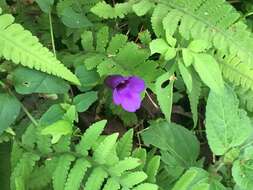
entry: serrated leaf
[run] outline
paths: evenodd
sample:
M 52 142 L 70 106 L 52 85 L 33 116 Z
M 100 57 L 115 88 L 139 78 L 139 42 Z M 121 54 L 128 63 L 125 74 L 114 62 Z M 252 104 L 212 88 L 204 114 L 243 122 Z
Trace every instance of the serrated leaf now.
M 88 154 L 88 150 L 93 146 L 102 132 L 106 124 L 106 120 L 102 120 L 102 121 L 97 122 L 90 126 L 83 135 L 80 142 L 76 146 L 76 152 L 85 156 Z
M 120 159 L 124 159 L 125 157 L 129 157 L 131 155 L 133 140 L 133 129 L 131 129 L 127 131 L 123 136 L 124 137 L 121 137 L 117 144 L 117 154 L 119 158 Z
M 153 40 L 150 44 L 150 46 L 151 54 L 158 53 L 163 55 L 168 51 L 169 47 L 169 45 L 162 39 L 157 39 Z
M 197 52 L 195 53 L 203 52 L 208 49 L 209 49 L 209 48 L 211 45 L 208 41 L 204 40 L 194 40 L 189 44 L 188 49 L 190 49 L 192 51 Z
M 118 134 L 116 133 L 111 135 L 110 135 L 105 138 L 96 149 L 93 156 L 95 161 L 101 164 L 105 164 L 107 161 L 106 159 L 112 150 L 116 143 L 118 136 Z
M 132 172 L 128 174 L 123 175 L 120 179 L 120 182 L 124 187 L 131 188 L 136 185 L 142 182 L 146 179 L 147 179 L 148 175 L 141 171 L 135 171 L 137 172 Z
M 211 91 L 208 98 L 206 109 L 206 130 L 208 142 L 214 154 L 218 155 L 222 155 L 226 153 L 229 149 L 233 147 L 238 146 L 245 142 L 248 137 L 252 134 L 252 130 L 251 123 L 245 111 L 240 109 L 239 108 L 239 102 L 234 92 L 231 88 L 226 86 L 223 95 L 217 95 L 215 92 Z
M 148 177 L 147 181 L 151 183 L 156 183 L 156 176 L 158 172 L 160 164 L 160 161 L 161 157 L 159 156 L 155 156 L 151 158 L 147 164 L 146 168 L 146 172 L 148 176 Z

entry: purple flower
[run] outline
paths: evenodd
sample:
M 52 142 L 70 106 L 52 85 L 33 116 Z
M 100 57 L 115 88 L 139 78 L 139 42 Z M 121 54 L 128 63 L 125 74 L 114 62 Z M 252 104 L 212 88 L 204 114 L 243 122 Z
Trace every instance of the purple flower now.
M 138 109 L 140 108 L 141 104 L 141 95 L 140 97 L 141 92 L 145 90 L 145 82 L 141 79 L 140 78 L 135 76 L 125 77 L 118 75 L 113 75 L 108 77 L 107 76 L 106 83 L 109 87 L 113 89 L 113 100 L 116 105 L 120 105 L 124 108 L 123 109 L 129 112 L 134 112 Z

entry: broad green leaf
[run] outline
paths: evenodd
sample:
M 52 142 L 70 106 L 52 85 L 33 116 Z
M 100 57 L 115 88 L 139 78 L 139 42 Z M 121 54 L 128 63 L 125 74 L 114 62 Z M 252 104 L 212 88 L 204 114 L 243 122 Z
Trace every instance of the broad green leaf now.
M 2 134 L 4 130 L 8 128 L 15 120 L 19 114 L 20 110 L 20 104 L 16 98 L 8 94 L 4 93 L 0 93 L 0 122 L 1 120 L 0 129 L 0 134 Z
M 40 125 L 45 126 L 46 126 L 50 125 L 62 119 L 66 111 L 62 108 L 60 104 L 57 104 L 53 105 L 44 113 L 40 119 Z
M 84 31 L 81 36 L 81 42 L 82 46 L 85 51 L 92 51 L 94 50 L 93 41 L 93 35 L 91 31 Z
M 163 122 L 158 122 L 151 125 L 148 129 L 144 130 L 141 134 L 143 140 L 146 145 L 150 144 L 162 150 L 162 159 L 164 163 L 172 166 L 180 166 L 184 168 L 187 168 L 195 164 L 199 154 L 200 145 L 197 139 L 192 132 L 181 126 L 173 123 Z
M 54 0 L 35 0 L 38 4 L 40 8 L 43 12 L 48 13 L 51 11 L 51 7 L 54 3 Z
M 190 72 L 187 67 L 185 67 L 183 63 L 180 60 L 178 63 L 178 67 L 181 75 L 188 90 L 190 92 L 192 91 L 193 81 L 192 76 Z
M 253 147 L 251 146 L 244 150 L 244 152 L 240 159 L 237 160 L 233 163 L 232 174 L 236 183 L 242 190 L 246 190 L 253 189 L 253 180 L 252 182 L 253 176 Z
M 138 3 L 133 5 L 133 9 L 136 14 L 136 15 L 141 16 L 145 15 L 152 7 L 153 5 L 152 1 L 151 3 L 150 0 L 142 0 Z
M 71 134 L 72 132 L 72 123 L 64 120 L 60 120 L 44 128 L 41 132 L 42 135 L 51 135 L 53 137 L 52 140 L 52 144 L 54 144 L 58 142 L 61 137 L 61 136 Z
M 16 91 L 21 94 L 42 93 L 46 93 L 51 94 L 55 93 L 56 94 L 62 94 L 67 93 L 70 88 L 70 86 L 63 80 L 57 77 L 38 71 L 37 71 L 23 67 L 18 67 L 18 68 L 14 70 L 12 74 L 13 76 L 13 80 Z
M 204 170 L 200 168 L 190 168 L 190 169 L 186 171 L 186 172 L 176 183 L 172 190 L 226 190 L 226 188 L 212 177 L 209 173 Z
M 162 111 L 165 116 L 165 118 L 169 121 L 171 120 L 171 116 L 173 97 L 173 93 L 174 75 L 169 72 L 168 72 L 164 74 L 157 79 L 155 84 L 156 86 L 156 93 L 158 101 L 159 104 Z M 166 81 L 170 80 L 170 83 L 165 87 L 163 86 Z
M 81 83 L 81 84 L 82 85 L 77 87 L 83 92 L 91 89 L 98 84 L 99 80 L 100 80 L 99 75 L 95 70 L 87 70 L 86 66 L 85 65 L 81 65 L 77 67 L 75 71 L 76 76 L 77 76 Z
M 222 76 L 221 71 L 217 62 L 211 55 L 205 54 L 194 54 L 194 62 L 193 64 L 195 69 L 204 83 L 212 90 L 218 94 L 220 94 L 220 96 L 223 92 L 224 86 L 224 84 Z
M 148 161 L 146 169 L 145 173 L 146 172 L 148 176 L 148 177 L 147 181 L 151 183 L 156 183 L 156 176 L 158 172 L 160 164 L 160 161 L 161 157 L 156 155 L 157 156 L 154 156 Z
M 203 52 L 208 49 L 209 49 L 209 48 L 211 44 L 206 40 L 194 40 L 189 44 L 188 49 L 189 49 L 197 53 L 202 52 Z
M 75 97 L 74 98 L 74 105 L 76 106 L 76 110 L 79 112 L 84 112 L 98 99 L 97 92 L 93 91 L 88 92 L 83 94 L 80 94 Z
M 244 110 L 239 109 L 239 102 L 234 92 L 231 88 L 226 86 L 224 89 L 223 95 L 217 95 L 215 92 L 211 91 L 208 98 L 206 109 L 206 130 L 208 142 L 214 154 L 218 155 L 222 155 L 226 153 L 230 149 L 234 147 L 238 146 L 245 142 L 248 137 L 252 134 L 252 128 L 250 120 Z
M 84 13 L 75 12 L 72 7 L 67 7 L 61 12 L 60 16 L 62 21 L 67 27 L 74 28 L 82 28 L 92 26 L 92 24 L 88 19 Z

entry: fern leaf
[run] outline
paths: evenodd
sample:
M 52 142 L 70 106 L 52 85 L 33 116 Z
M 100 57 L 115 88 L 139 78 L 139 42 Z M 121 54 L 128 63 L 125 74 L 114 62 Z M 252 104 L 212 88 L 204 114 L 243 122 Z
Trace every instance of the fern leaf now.
M 25 132 L 22 136 L 22 144 L 26 147 L 32 149 L 34 148 L 36 141 L 36 135 L 33 134 L 36 134 L 36 127 L 35 129 L 34 125 L 29 125 L 31 126 L 28 126 Z
M 14 169 L 18 163 L 18 162 L 22 156 L 22 155 L 24 152 L 24 150 L 19 146 L 17 142 L 14 141 L 13 145 L 12 145 L 11 160 L 11 169 L 14 170 Z
M 146 183 L 139 185 L 136 187 L 132 189 L 135 190 L 148 190 L 146 189 L 151 190 L 158 190 L 158 186 L 154 184 Z
M 111 178 L 108 180 L 107 181 L 103 189 L 104 190 L 116 190 L 120 189 L 120 184 L 117 182 L 118 181 L 113 178 Z
M 21 64 L 24 66 L 54 75 L 62 78 L 74 83 L 75 84 L 80 85 L 80 83 L 76 76 L 55 58 L 55 57 L 48 49 L 44 47 L 39 43 L 38 39 L 34 36 L 28 31 L 23 28 L 20 24 L 14 24 L 14 17 L 8 14 L 0 15 L 0 58 L 2 55 L 5 59 L 13 61 L 16 64 Z
M 53 175 L 53 184 L 54 190 L 63 190 L 64 188 L 64 187 L 68 173 L 71 163 L 75 158 L 71 155 L 62 155 L 59 159 L 58 164 L 55 171 Z
M 91 165 L 86 159 L 82 158 L 81 158 L 79 159 L 78 159 L 73 167 L 70 172 L 65 186 L 65 190 L 78 190 L 80 189 L 80 185 L 83 178 L 88 168 L 92 166 Z
M 157 175 L 160 164 L 160 156 L 153 156 L 150 160 L 147 165 L 147 167 L 145 171 L 148 176 L 148 177 L 147 181 L 151 183 L 155 183 L 156 181 L 156 175 Z
M 82 47 L 83 47 L 85 51 L 92 51 L 94 50 L 93 41 L 93 36 L 91 31 L 84 31 L 81 36 L 81 41 Z
M 240 85 L 241 87 L 245 89 L 249 89 L 253 90 L 253 69 L 246 64 L 242 63 L 240 59 L 237 57 L 228 57 L 222 62 L 221 67 L 222 71 L 225 78 L 231 82 L 236 85 Z
M 109 39 L 109 28 L 106 26 L 105 26 L 101 28 L 97 33 L 96 47 L 96 51 L 101 52 L 101 53 L 105 52 L 105 50 L 107 46 Z
M 236 89 L 235 87 L 235 92 L 236 92 L 240 101 L 240 103 L 243 107 L 244 108 L 248 110 L 249 112 L 253 112 L 253 91 L 251 90 L 246 90 L 242 88 L 237 87 Z
M 103 1 L 98 3 L 93 7 L 91 8 L 91 12 L 102 18 L 106 19 L 110 18 L 110 19 L 119 17 L 120 18 L 124 18 L 128 13 L 132 12 L 132 5 L 131 1 L 124 3 L 118 3 L 113 7 L 105 2 L 106 1 Z
M 125 160 L 120 161 L 114 166 L 110 168 L 109 169 L 110 173 L 113 175 L 118 176 L 122 175 L 123 172 L 134 169 L 135 168 L 141 164 L 139 159 L 130 157 L 128 158 L 123 159 Z
M 58 159 L 59 158 L 54 158 L 52 159 L 48 159 L 45 161 L 45 165 L 38 167 L 35 168 L 30 177 L 29 182 L 29 189 L 35 189 L 33 190 L 42 189 L 46 187 L 50 184 L 53 173 L 57 165 Z
M 53 147 L 56 152 L 66 152 L 70 151 L 71 137 L 72 136 L 68 135 L 66 136 L 62 136 L 59 141 L 55 144 L 54 143 Z
M 94 160 L 100 164 L 105 164 L 107 161 L 107 159 L 106 159 L 112 150 L 116 143 L 116 142 L 118 135 L 117 133 L 110 135 L 105 138 L 96 149 L 93 156 Z
M 141 1 L 133 5 L 133 9 L 135 13 L 139 16 L 143 16 L 144 15 L 153 7 L 153 3 L 149 0 L 141 0 Z
M 133 157 L 140 159 L 141 163 L 141 165 L 137 168 L 139 169 L 143 169 L 145 165 L 147 158 L 147 153 L 145 149 L 143 148 L 138 148 L 134 150 L 132 154 L 132 158 Z
M 139 184 L 149 177 L 145 173 L 141 171 L 136 171 L 138 172 L 132 172 L 121 177 L 120 179 L 120 183 L 123 187 L 128 188 L 132 188 L 134 186 Z
M 40 157 L 38 155 L 31 153 L 24 153 L 20 159 L 14 170 L 11 175 L 11 189 L 24 190 L 28 189 L 27 188 L 27 183 L 32 171 L 34 166 L 35 166 L 36 161 L 38 161 Z
M 131 155 L 133 140 L 133 129 L 130 130 L 124 134 L 118 142 L 117 145 L 117 154 L 120 159 L 124 159 L 125 157 L 129 157 Z
M 100 188 L 102 185 L 104 181 L 104 179 L 109 175 L 100 167 L 98 167 L 94 169 L 88 179 L 85 185 L 84 189 L 87 190 L 100 190 Z
M 120 34 L 116 34 L 113 38 L 112 36 L 111 42 L 110 40 L 109 45 L 107 49 L 107 53 L 110 55 L 114 55 L 118 53 L 119 49 L 120 49 L 126 45 L 127 41 L 127 39 L 128 39 L 126 35 Z
M 104 120 L 97 122 L 90 126 L 84 134 L 81 139 L 81 140 L 77 146 L 76 144 L 76 149 L 77 153 L 81 154 L 85 156 L 88 154 L 88 151 L 97 140 L 100 135 L 102 132 L 106 124 L 106 121 Z
M 158 32 L 155 33 L 160 36 L 162 32 L 161 25 L 162 22 L 165 30 L 172 34 L 177 30 L 183 38 L 187 40 L 194 39 L 201 39 L 212 43 L 216 49 L 233 59 L 235 57 L 241 61 L 239 62 L 232 60 L 226 62 L 225 77 L 237 84 L 241 85 L 245 88 L 253 88 L 251 75 L 253 66 L 253 55 L 251 50 L 253 47 L 253 38 L 250 31 L 247 28 L 243 21 L 239 21 L 240 15 L 236 9 L 226 1 L 222 0 L 206 1 L 208 0 L 169 0 L 171 1 L 161 0 L 157 7 L 155 9 L 152 17 L 155 18 L 153 24 L 153 29 Z M 164 16 L 166 7 L 168 14 Z
M 51 138 L 50 136 L 46 136 L 41 134 L 41 130 L 40 129 L 36 131 L 37 133 L 36 137 L 37 141 L 36 140 L 38 150 L 43 154 L 47 154 L 52 152 L 51 143 Z

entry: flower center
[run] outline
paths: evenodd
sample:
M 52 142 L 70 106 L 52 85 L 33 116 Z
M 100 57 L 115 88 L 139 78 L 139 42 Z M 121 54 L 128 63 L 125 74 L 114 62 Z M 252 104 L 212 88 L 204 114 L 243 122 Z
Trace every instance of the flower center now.
M 128 80 L 124 80 L 122 81 L 118 84 L 116 88 L 120 90 L 125 88 L 128 84 L 130 82 Z

